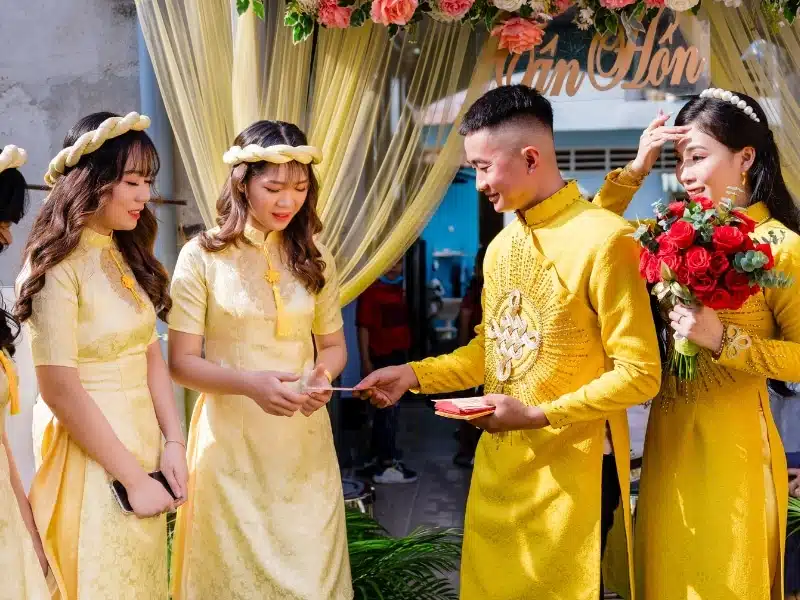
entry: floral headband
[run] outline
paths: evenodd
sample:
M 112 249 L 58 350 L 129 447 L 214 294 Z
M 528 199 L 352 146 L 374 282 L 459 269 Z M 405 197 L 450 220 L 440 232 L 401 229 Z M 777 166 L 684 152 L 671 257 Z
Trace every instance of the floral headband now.
M 1 172 L 7 169 L 16 169 L 27 163 L 27 153 L 25 150 L 14 145 L 6 145 L 0 153 L 0 172 Z
M 135 112 L 131 112 L 123 117 L 111 117 L 103 121 L 98 128 L 85 133 L 78 138 L 74 144 L 61 150 L 51 162 L 44 178 L 47 185 L 53 186 L 58 179 L 64 174 L 65 169 L 76 165 L 82 157 L 95 151 L 107 141 L 120 136 L 130 131 L 142 131 L 148 128 L 151 123 L 150 118 Z
M 700 98 L 713 98 L 728 102 L 741 110 L 754 121 L 757 123 L 761 122 L 759 118 L 752 107 L 748 105 L 746 101 L 736 96 L 733 92 L 717 88 L 708 88 L 700 93 Z
M 223 162 L 232 167 L 244 162 L 268 162 L 276 164 L 282 164 L 295 161 L 305 164 L 320 164 L 323 158 L 322 153 L 317 147 L 305 145 L 303 146 L 275 145 L 264 148 L 256 144 L 250 144 L 243 148 L 239 146 L 232 146 L 223 156 Z

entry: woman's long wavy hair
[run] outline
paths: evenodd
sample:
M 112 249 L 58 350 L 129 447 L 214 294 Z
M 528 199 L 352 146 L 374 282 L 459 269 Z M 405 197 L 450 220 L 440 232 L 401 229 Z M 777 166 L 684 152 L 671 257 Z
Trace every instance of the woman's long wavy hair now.
M 18 169 L 6 169 L 0 173 L 0 223 L 9 223 L 18 224 L 24 216 L 27 209 L 28 199 L 26 180 Z M 4 304 L 0 298 L 0 350 L 6 350 L 12 357 L 15 351 L 15 341 L 19 334 L 20 326 L 18 320 L 5 308 Z M 0 252 L 5 251 L 6 245 L 0 245 Z
M 282 252 L 290 270 L 310 293 L 317 294 L 325 285 L 324 270 L 326 266 L 314 238 L 322 229 L 322 224 L 317 212 L 319 184 L 312 167 L 292 160 L 287 164 L 289 178 L 308 178 L 309 185 L 306 199 L 303 205 L 282 233 Z M 243 233 L 251 210 L 245 191 L 250 180 L 274 165 L 263 161 L 254 163 L 241 163 L 233 168 L 217 202 L 217 223 L 220 229 L 215 232 L 205 232 L 199 238 L 200 245 L 209 252 L 219 252 L 231 244 L 248 243 Z M 235 138 L 234 144 L 243 148 L 250 144 L 266 147 L 282 144 L 293 146 L 308 145 L 306 135 L 294 124 L 278 121 L 264 121 L 251 124 Z
M 756 100 L 740 92 L 732 92 L 751 107 L 760 122 L 756 122 L 743 111 L 729 102 L 720 99 L 693 97 L 681 110 L 674 121 L 677 126 L 693 124 L 735 153 L 749 146 L 755 149 L 755 159 L 747 174 L 747 183 L 751 191 L 750 204 L 762 202 L 768 207 L 771 216 L 796 233 L 800 233 L 800 216 L 782 175 L 779 151 L 765 113 Z M 792 391 L 783 383 L 771 380 L 769 386 L 782 395 L 793 395 Z
M 83 231 L 94 214 L 108 202 L 112 188 L 121 181 L 126 171 L 133 171 L 148 178 L 154 178 L 159 169 L 158 154 L 151 140 L 144 132 L 132 131 L 107 141 L 95 151 L 82 157 L 74 167 L 68 168 L 63 176 L 59 178 L 45 202 L 34 224 L 24 252 L 24 259 L 29 268 L 29 275 L 21 285 L 15 309 L 16 316 L 21 323 L 31 317 L 33 297 L 43 289 L 47 272 L 69 256 L 78 245 Z M 159 317 L 165 319 L 171 305 L 168 289 L 169 275 L 153 253 L 157 229 L 157 221 L 152 211 L 146 205 L 134 230 L 114 231 L 114 238 L 120 251 L 133 272 L 136 279 L 151 300 Z M 63 147 L 71 146 L 82 134 L 97 128 L 105 119 L 118 115 L 107 112 L 98 112 L 83 118 L 66 134 Z

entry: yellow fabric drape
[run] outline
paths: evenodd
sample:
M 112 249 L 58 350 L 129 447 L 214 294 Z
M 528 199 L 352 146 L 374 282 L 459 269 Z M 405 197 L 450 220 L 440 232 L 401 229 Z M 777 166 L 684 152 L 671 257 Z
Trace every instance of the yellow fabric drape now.
M 711 73 L 714 86 L 741 91 L 759 100 L 767 115 L 781 154 L 783 174 L 789 189 L 796 201 L 800 198 L 800 148 L 796 143 L 800 130 L 800 23 L 775 29 L 766 22 L 761 2 L 748 1 L 736 9 L 726 7 L 722 2 L 703 3 L 711 28 Z M 754 41 L 761 55 L 755 57 L 752 52 Z M 741 58 L 749 53 L 750 57 Z
M 469 28 L 433 22 L 421 24 L 418 42 L 405 34 L 390 41 L 386 28 L 372 25 L 345 30 L 322 29 L 303 44 L 293 45 L 290 30 L 283 25 L 283 4 L 278 2 L 265 3 L 266 17 L 262 23 L 251 10 L 238 18 L 229 0 L 136 0 L 142 29 L 197 203 L 206 225 L 214 223 L 216 198 L 228 172 L 221 159 L 236 133 L 257 119 L 279 119 L 296 123 L 307 132 L 311 143 L 323 149 L 324 163 L 318 168 L 322 183 L 319 210 L 325 226 L 321 240 L 334 254 L 342 282 L 342 305 L 353 300 L 409 247 L 439 203 L 462 161 L 462 142 L 455 129 L 442 129 L 429 146 L 441 148 L 434 154 L 423 152 L 429 130 L 421 118 L 427 105 L 452 96 L 469 81 L 464 109 L 488 86 L 491 76 L 494 41 L 487 45 L 470 77 L 472 35 Z

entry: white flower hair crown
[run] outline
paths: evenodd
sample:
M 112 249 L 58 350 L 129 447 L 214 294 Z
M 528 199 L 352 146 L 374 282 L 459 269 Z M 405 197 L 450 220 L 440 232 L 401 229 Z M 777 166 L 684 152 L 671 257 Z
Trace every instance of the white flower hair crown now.
M 301 146 L 275 145 L 264 148 L 256 144 L 250 144 L 243 148 L 239 146 L 232 146 L 223 156 L 223 162 L 232 167 L 244 162 L 268 162 L 276 164 L 283 164 L 294 161 L 304 164 L 318 164 L 322 162 L 322 152 L 316 147 L 307 145 Z
M 78 138 L 74 144 L 61 150 L 51 162 L 44 178 L 47 185 L 53 186 L 58 179 L 64 174 L 65 169 L 76 165 L 82 157 L 95 151 L 106 141 L 120 136 L 130 131 L 142 131 L 148 128 L 151 123 L 150 118 L 135 112 L 131 112 L 123 117 L 111 117 L 103 121 L 98 128 L 85 133 Z
M 700 93 L 700 98 L 713 98 L 728 102 L 741 110 L 754 121 L 758 123 L 761 121 L 752 107 L 744 100 L 734 94 L 733 92 L 717 88 L 708 88 Z
M 25 150 L 14 145 L 6 145 L 0 153 L 0 172 L 1 172 L 7 169 L 16 169 L 27 163 L 27 153 Z

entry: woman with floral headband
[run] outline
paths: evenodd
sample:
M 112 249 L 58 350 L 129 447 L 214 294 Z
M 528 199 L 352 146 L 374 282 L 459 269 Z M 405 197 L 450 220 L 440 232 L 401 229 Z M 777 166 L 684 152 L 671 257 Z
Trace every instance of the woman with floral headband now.
M 2 585 L 1 598 L 8 600 L 48 600 L 50 596 L 43 573 L 47 573 L 48 568 L 41 541 L 20 476 L 15 464 L 5 429 L 6 410 L 9 405 L 11 416 L 19 412 L 19 389 L 16 369 L 11 359 L 15 350 L 15 341 L 19 332 L 19 322 L 0 305 L 0 572 L 9 576 Z M 27 200 L 26 181 L 18 169 L 26 162 L 27 155 L 23 149 L 10 145 L 0 151 L 0 253 L 12 243 L 11 225 L 19 222 L 25 214 Z
M 676 307 L 669 314 L 669 322 L 658 323 L 663 342 L 675 331 L 700 346 L 698 379 L 678 387 L 673 377 L 666 378 L 651 411 L 645 445 L 635 544 L 638 598 L 646 600 L 696 599 L 701 600 L 783 600 L 783 560 L 787 521 L 788 478 L 785 453 L 771 413 L 767 388 L 768 380 L 800 381 L 800 291 L 795 287 L 766 289 L 754 296 L 738 311 L 715 311 L 709 308 Z M 638 158 L 624 170 L 611 173 L 604 185 L 628 188 L 629 194 L 600 194 L 600 199 L 630 198 L 659 157 L 665 141 L 672 140 L 678 157 L 676 176 L 691 197 L 707 197 L 716 204 L 735 187 L 734 204 L 745 209 L 755 228 L 752 237 L 770 242 L 776 269 L 800 282 L 800 217 L 782 176 L 778 151 L 764 111 L 754 99 L 742 94 L 712 88 L 689 100 L 676 117 L 675 127 L 666 127 L 667 115 L 660 115 L 643 134 Z M 621 214 L 627 205 L 616 202 L 606 207 Z
M 34 224 L 25 251 L 25 267 L 18 280 L 17 319 L 28 324 L 41 397 L 34 408 L 34 446 L 38 467 L 30 491 L 31 506 L 62 600 L 138 600 L 168 597 L 167 547 L 165 513 L 181 501 L 188 482 L 183 436 L 168 371 L 156 335 L 156 316 L 165 316 L 171 305 L 167 273 L 152 253 L 157 227 L 155 216 L 147 207 L 159 160 L 151 139 L 143 132 L 150 120 L 133 112 L 124 117 L 98 112 L 82 119 L 66 135 L 64 148 L 51 163 L 45 179 L 53 188 Z M 124 486 L 133 514 L 125 514 L 109 484 L 113 478 Z M 147 474 L 161 469 L 177 501 L 160 482 Z
M 346 357 L 336 269 L 332 254 L 315 239 L 322 227 L 316 211 L 318 183 L 311 165 L 321 162 L 321 154 L 294 124 L 259 120 L 239 134 L 223 160 L 232 167 L 217 204 L 218 226 L 187 243 L 181 251 L 170 288 L 175 303 L 169 317 L 169 363 L 175 381 L 203 393 L 194 410 L 189 439 L 190 484 L 187 504 L 180 510 L 174 546 L 173 600 L 226 599 L 342 600 L 352 598 L 341 481 L 327 409 L 331 382 L 344 368 Z

